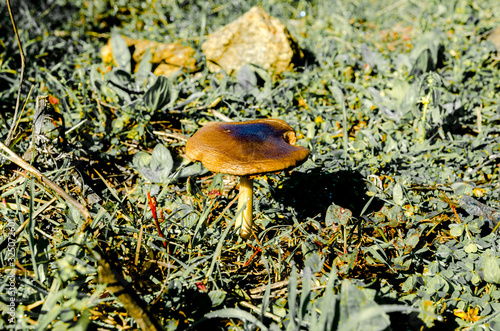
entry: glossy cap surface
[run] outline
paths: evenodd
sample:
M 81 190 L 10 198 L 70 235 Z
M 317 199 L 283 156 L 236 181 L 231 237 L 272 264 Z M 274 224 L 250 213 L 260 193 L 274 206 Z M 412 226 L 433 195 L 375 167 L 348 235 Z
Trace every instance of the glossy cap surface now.
M 295 146 L 296 138 L 294 129 L 281 119 L 261 119 L 241 122 L 210 122 L 197 131 L 186 143 L 186 154 L 192 161 L 201 161 L 205 167 L 211 171 L 241 176 L 246 175 L 253 175 L 284 170 L 298 166 L 306 160 L 310 152 L 306 147 Z

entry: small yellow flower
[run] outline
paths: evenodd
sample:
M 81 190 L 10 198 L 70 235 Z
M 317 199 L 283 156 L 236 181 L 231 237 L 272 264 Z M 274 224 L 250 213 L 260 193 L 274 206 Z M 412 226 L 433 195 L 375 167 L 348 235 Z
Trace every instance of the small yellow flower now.
M 469 308 L 467 312 L 467 313 L 461 309 L 456 309 L 453 311 L 455 316 L 459 317 L 464 320 L 468 322 L 477 322 L 481 317 L 477 315 L 479 310 L 476 306 L 476 308 Z
M 110 44 L 106 44 L 101 50 L 101 55 L 102 59 L 105 64 L 109 64 L 113 63 L 113 58 L 112 49 Z
M 426 106 L 430 103 L 431 99 L 430 101 L 430 96 L 428 95 L 424 96 L 417 102 L 424 104 L 422 105 Z
M 485 194 L 485 190 L 481 188 L 474 188 L 473 191 L 474 196 L 478 197 L 479 198 L 483 197 Z

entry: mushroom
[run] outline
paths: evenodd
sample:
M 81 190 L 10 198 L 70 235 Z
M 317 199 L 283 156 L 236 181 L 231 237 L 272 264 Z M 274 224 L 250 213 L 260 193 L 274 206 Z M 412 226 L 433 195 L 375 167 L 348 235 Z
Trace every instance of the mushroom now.
M 240 176 L 240 189 L 237 212 L 236 227 L 241 227 L 241 237 L 245 239 L 250 238 L 253 221 L 252 213 L 253 209 L 253 178 L 258 175 L 271 172 L 277 172 L 290 169 L 303 163 L 309 155 L 309 151 L 306 147 L 295 146 L 296 138 L 294 129 L 281 119 L 260 119 L 241 122 L 209 122 L 195 133 L 186 143 L 186 156 L 194 161 L 200 161 L 209 171 Z

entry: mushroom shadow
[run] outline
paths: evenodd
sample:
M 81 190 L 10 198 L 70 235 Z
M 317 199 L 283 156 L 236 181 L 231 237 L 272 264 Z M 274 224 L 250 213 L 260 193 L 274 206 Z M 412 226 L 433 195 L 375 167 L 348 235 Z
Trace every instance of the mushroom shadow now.
M 366 189 L 365 178 L 357 172 L 347 171 L 340 171 L 332 173 L 321 172 L 318 168 L 306 173 L 300 172 L 293 172 L 291 176 L 285 179 L 281 188 L 274 188 L 271 193 L 274 199 L 282 203 L 286 206 L 290 206 L 294 208 L 299 219 L 304 219 L 317 216 L 324 217 L 327 209 L 332 203 L 351 210 L 354 216 L 358 217 L 369 200 L 369 196 L 365 195 Z M 374 210 L 379 210 L 383 205 L 382 201 L 378 199 L 374 199 L 364 213 L 367 214 Z

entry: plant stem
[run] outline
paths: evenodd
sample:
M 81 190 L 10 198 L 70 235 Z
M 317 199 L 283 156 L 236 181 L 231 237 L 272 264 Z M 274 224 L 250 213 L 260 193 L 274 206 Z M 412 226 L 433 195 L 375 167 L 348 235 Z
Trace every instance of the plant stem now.
M 241 229 L 241 237 L 245 239 L 249 238 L 252 232 L 253 218 L 253 179 L 249 178 L 245 176 L 241 176 L 240 179 L 239 200 L 238 198 L 237 217 L 235 225 L 237 229 L 239 226 Z
M 12 13 L 11 7 L 10 0 L 6 0 L 7 4 L 9 15 L 10 16 L 16 38 L 19 48 L 21 60 L 20 83 L 19 81 L 18 93 L 16 101 L 16 105 L 13 118 L 12 124 L 5 141 L 5 145 L 9 146 L 13 136 L 16 125 L 18 114 L 19 113 L 20 99 L 22 90 L 22 86 L 24 78 L 25 64 L 25 57 L 22 46 L 17 29 L 14 17 Z
M 37 169 L 25 161 L 5 145 L 0 142 L 0 149 L 6 152 L 7 155 L 0 155 L 0 157 L 5 157 L 9 160 L 25 170 L 35 176 L 38 181 L 43 184 L 44 187 L 51 189 L 64 199 L 69 204 L 78 209 L 85 219 L 86 220 L 83 225 L 81 231 L 83 232 L 88 225 L 89 227 L 92 223 L 91 215 L 87 208 L 81 204 L 75 199 L 73 198 L 60 187 L 45 176 Z
M 421 102 L 423 105 L 422 117 L 421 119 L 422 131 L 420 132 L 420 136 L 419 140 L 421 143 L 424 142 L 426 135 L 426 117 L 427 109 L 431 99 L 430 100 L 430 96 L 431 98 L 430 91 L 426 96 L 422 98 Z

